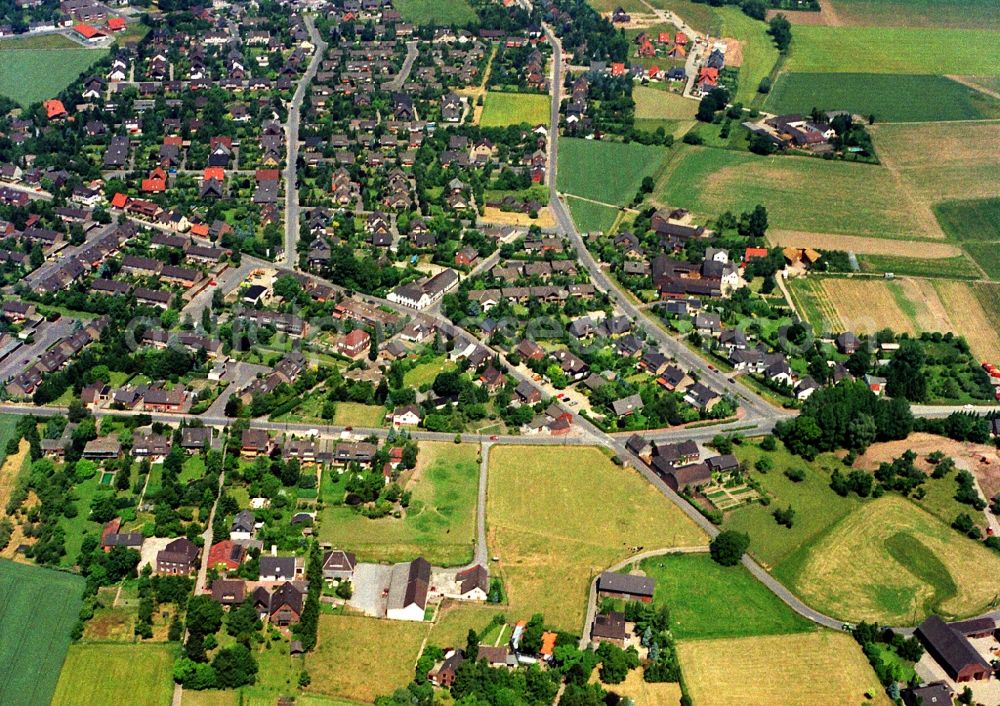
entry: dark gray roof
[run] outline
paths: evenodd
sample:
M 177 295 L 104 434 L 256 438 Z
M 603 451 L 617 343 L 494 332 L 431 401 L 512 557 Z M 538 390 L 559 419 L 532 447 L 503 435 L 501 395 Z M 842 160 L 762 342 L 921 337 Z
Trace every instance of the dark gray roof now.
M 655 581 L 649 577 L 611 572 L 603 572 L 598 579 L 598 590 L 616 593 L 624 593 L 637 596 L 653 597 L 655 586 Z

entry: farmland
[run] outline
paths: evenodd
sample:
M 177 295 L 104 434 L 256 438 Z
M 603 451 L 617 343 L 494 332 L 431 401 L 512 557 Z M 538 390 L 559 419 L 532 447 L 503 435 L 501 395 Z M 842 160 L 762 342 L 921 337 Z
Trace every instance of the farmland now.
M 53 706 L 105 706 L 109 704 L 129 704 L 133 706 L 162 706 L 170 702 L 173 686 L 171 675 L 174 652 L 171 647 L 159 645 L 83 644 L 70 647 L 53 701 Z
M 693 121 L 697 110 L 698 102 L 687 99 L 676 93 L 651 87 L 637 86 L 633 89 L 633 98 L 636 104 L 635 113 L 636 120 L 674 120 Z
M 401 561 L 423 556 L 436 565 L 454 565 L 468 561 L 472 554 L 479 473 L 476 446 L 439 442 L 421 442 L 416 469 L 405 487 L 412 490 L 413 496 L 403 518 L 387 517 L 370 520 L 346 505 L 329 502 L 320 515 L 319 539 L 356 552 L 363 561 Z M 323 479 L 323 496 L 340 499 L 343 495 L 343 481 L 332 482 L 329 473 Z
M 641 568 L 646 575 L 656 580 L 655 603 L 669 606 L 672 632 L 677 639 L 695 639 L 790 633 L 812 629 L 811 624 L 793 612 L 742 566 L 722 567 L 706 555 L 683 555 L 678 554 L 658 557 L 642 561 Z M 694 594 L 699 597 L 697 601 L 689 600 Z
M 848 620 L 876 620 L 886 624 L 915 624 L 932 612 L 965 616 L 979 612 L 996 596 L 1000 583 L 1000 558 L 981 545 L 963 537 L 931 515 L 903 498 L 887 496 L 865 504 L 838 523 L 818 540 L 803 547 L 790 558 L 782 573 L 794 576 L 789 586 L 810 605 L 823 612 Z
M 685 145 L 675 151 L 655 194 L 658 203 L 687 208 L 704 217 L 714 217 L 727 210 L 738 213 L 762 203 L 767 207 L 771 228 L 820 233 L 834 233 L 888 238 L 941 237 L 932 215 L 925 219 L 915 212 L 892 175 L 881 167 L 799 157 L 780 157 L 764 158 L 746 153 Z M 824 184 L 823 190 L 815 188 L 818 183 Z
M 798 247 L 810 246 L 819 249 L 852 251 L 859 255 L 877 255 L 891 257 L 910 257 L 919 252 L 921 259 L 936 260 L 945 260 L 962 257 L 962 250 L 958 245 L 938 239 L 931 241 L 918 241 L 872 237 L 865 237 L 826 233 L 814 233 L 781 229 L 768 231 L 767 239 L 772 245 Z
M 3 627 L 0 637 L 0 655 L 4 668 L 0 681 L 0 703 L 15 703 L 25 706 L 46 706 L 50 703 L 70 641 L 70 631 L 78 617 L 84 585 L 84 580 L 71 574 L 0 560 L 0 623 Z M 36 598 L 45 595 L 46 600 L 40 603 Z
M 524 123 L 533 126 L 540 124 L 547 124 L 549 120 L 550 101 L 548 95 L 495 92 L 487 92 L 484 98 L 484 104 L 480 124 L 485 127 L 496 127 L 520 124 Z
M 740 40 L 742 45 L 743 60 L 739 70 L 739 86 L 733 101 L 748 104 L 757 96 L 757 89 L 761 79 L 769 75 L 778 59 L 779 53 L 766 31 L 767 25 L 763 22 L 750 18 L 737 8 L 731 7 L 723 7 L 716 10 L 722 20 L 722 28 L 719 36 L 730 37 Z
M 500 557 L 498 568 L 511 604 L 506 612 L 511 618 L 543 613 L 547 623 L 563 630 L 580 631 L 590 578 L 638 547 L 702 546 L 708 541 L 699 528 L 636 473 L 612 464 L 599 449 L 580 447 L 570 454 L 560 447 L 502 447 L 491 450 L 487 516 L 491 554 Z
M 795 73 L 782 73 L 764 103 L 765 109 L 777 113 L 807 113 L 814 107 L 822 110 L 841 109 L 867 116 L 874 115 L 878 121 L 905 122 L 948 120 L 967 120 L 997 116 L 1000 112 L 1000 103 L 958 82 L 942 76 L 862 73 Z
M 879 274 L 890 273 L 897 275 L 905 275 L 923 277 L 941 277 L 959 279 L 972 279 L 978 276 L 978 271 L 974 263 L 963 255 L 947 258 L 929 258 L 903 257 L 892 255 L 879 255 L 862 255 L 858 258 L 860 266 L 862 272 Z
M 795 29 L 795 50 L 790 54 L 786 67 L 789 72 L 863 73 L 872 72 L 891 74 L 928 74 L 937 75 L 960 74 L 992 75 L 1000 73 L 1000 56 L 995 52 L 983 52 L 982 47 L 995 45 L 1000 39 L 1000 32 L 980 29 L 938 29 L 931 32 L 915 28 L 881 27 L 832 27 L 803 25 Z
M 400 0 L 395 6 L 404 20 L 418 24 L 432 24 L 440 26 L 455 25 L 463 25 L 475 21 L 477 17 L 471 6 L 464 0 Z
M 958 200 L 943 202 L 935 205 L 934 210 L 940 224 L 945 233 L 956 240 L 969 242 L 1000 241 L 1000 198 Z
M 568 196 L 566 200 L 573 219 L 579 229 L 584 232 L 596 231 L 609 232 L 618 215 L 618 210 L 612 207 Z
M 627 144 L 579 139 L 564 138 L 559 140 L 558 190 L 562 192 L 616 206 L 624 205 L 631 200 L 639 188 L 644 177 L 654 175 L 658 170 L 667 152 L 664 148 L 631 143 Z
M 334 615 L 321 615 L 317 649 L 306 657 L 306 666 L 313 680 L 307 691 L 371 703 L 378 696 L 390 693 L 395 689 L 406 685 L 413 677 L 413 666 L 429 627 L 422 623 L 380 620 L 369 618 Z
M 1000 197 L 1000 182 L 994 176 L 1000 168 L 1000 133 L 995 122 L 965 122 L 912 125 L 874 125 L 872 131 L 877 151 L 882 162 L 901 178 L 904 189 L 918 199 L 932 204 L 949 200 Z M 933 151 L 926 148 L 931 143 L 936 147 Z
M 994 0 L 835 0 L 837 16 L 843 24 L 859 26 L 946 27 L 962 27 L 988 29 L 1000 29 L 1000 13 Z
M 62 36 L 2 41 L 0 55 L 0 95 L 6 95 L 23 106 L 54 97 L 89 67 L 107 53 L 107 49 L 86 49 Z
M 714 36 L 720 36 L 718 29 L 720 21 L 716 9 L 706 3 L 694 2 L 690 0 L 649 0 L 649 4 L 657 8 L 673 12 L 683 18 L 685 22 L 695 29 L 703 33 L 711 32 Z
M 886 706 L 890 703 L 857 643 L 847 634 L 824 631 L 796 635 L 755 637 L 719 640 L 678 641 L 678 654 L 688 690 L 694 703 L 718 706 L 741 706 L 745 704 L 779 703 L 785 706 L 841 706 L 845 704 L 871 703 Z M 735 659 L 719 659 L 722 654 L 739 656 Z M 875 696 L 866 700 L 866 691 Z

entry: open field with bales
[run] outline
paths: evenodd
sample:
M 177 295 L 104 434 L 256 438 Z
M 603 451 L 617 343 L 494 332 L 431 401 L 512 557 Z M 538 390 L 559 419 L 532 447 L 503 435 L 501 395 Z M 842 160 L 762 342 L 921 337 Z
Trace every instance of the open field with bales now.
M 175 649 L 163 645 L 81 644 L 70 648 L 53 701 L 53 706 L 106 706 L 110 704 L 129 704 L 133 706 L 164 706 L 170 703 L 173 687 L 171 673 Z
M 477 19 L 475 12 L 466 0 L 399 0 L 394 6 L 399 12 L 404 20 L 418 25 L 431 24 L 438 26 L 459 25 L 464 25 Z
M 890 703 L 860 648 L 849 634 L 823 631 L 795 635 L 754 637 L 720 640 L 679 641 L 677 649 L 687 688 L 694 703 L 716 706 L 743 706 L 747 704 L 781 704 L 785 706 L 841 706 L 867 703 L 886 706 Z M 866 692 L 873 694 L 873 698 L 866 698 Z M 719 658 L 728 654 L 732 659 Z
M 572 138 L 564 138 L 559 140 L 558 190 L 562 192 L 616 206 L 624 205 L 634 197 L 644 177 L 655 175 L 667 153 L 666 148 L 630 143 L 605 142 Z
M 324 475 L 322 492 L 328 503 L 321 513 L 318 534 L 321 540 L 357 553 L 360 559 L 367 561 L 398 561 L 411 560 L 421 555 L 436 565 L 456 565 L 469 561 L 473 551 L 479 472 L 477 460 L 478 447 L 470 444 L 456 445 L 449 442 L 420 442 L 417 466 L 404 487 L 412 491 L 412 499 L 402 518 L 388 517 L 370 520 L 341 502 L 331 502 L 343 497 L 343 481 L 332 482 L 335 472 Z
M 1000 53 L 983 51 L 986 46 L 995 46 L 1000 39 L 1000 31 L 984 29 L 937 29 L 931 32 L 918 28 L 801 26 L 796 28 L 794 50 L 790 54 L 785 68 L 791 72 L 865 73 L 946 75 L 951 74 L 991 75 L 1000 74 Z
M 764 103 L 765 110 L 777 113 L 807 113 L 814 108 L 822 110 L 846 110 L 865 116 L 874 115 L 879 122 L 916 122 L 946 120 L 968 120 L 1000 116 L 1000 102 L 963 84 L 942 76 L 863 73 L 794 73 L 781 73 Z
M 574 447 L 572 455 L 561 447 L 525 447 L 503 446 L 491 450 L 487 514 L 490 554 L 500 558 L 492 569 L 502 577 L 509 601 L 508 618 L 513 620 L 542 612 L 548 624 L 563 630 L 580 631 L 591 577 L 642 548 L 702 546 L 708 542 L 705 534 L 636 472 L 616 466 L 598 448 Z
M 52 37 L 4 40 L 0 48 L 0 95 L 6 95 L 24 107 L 33 103 L 54 97 L 94 63 L 108 53 L 107 49 L 85 48 L 59 35 Z M 45 40 L 41 45 L 38 40 Z
M 78 617 L 84 585 L 83 579 L 74 575 L 43 568 L 0 560 L 0 626 L 0 655 L 4 668 L 0 676 L 0 703 L 27 706 L 47 706 L 51 701 L 70 642 L 70 632 Z
M 306 667 L 313 679 L 307 692 L 371 703 L 378 696 L 388 694 L 397 688 L 405 686 L 413 677 L 413 667 L 429 627 L 426 623 L 381 620 L 371 618 L 335 615 L 320 615 L 317 649 L 306 657 Z
M 891 26 L 940 28 L 951 27 L 961 27 L 985 29 L 1000 29 L 1000 9 L 993 0 L 834 0 L 833 4 L 840 22 L 845 25 L 886 27 Z
M 722 567 L 707 554 L 679 554 L 650 558 L 641 563 L 642 572 L 656 581 L 654 601 L 669 607 L 672 634 L 680 640 L 790 633 L 811 630 L 813 625 L 793 612 L 742 566 Z M 692 596 L 699 596 L 697 601 L 690 600 Z
M 703 217 L 715 217 L 727 210 L 738 213 L 762 203 L 767 207 L 771 229 L 890 238 L 943 237 L 931 212 L 916 212 L 893 175 L 882 167 L 791 156 L 763 158 L 754 154 L 685 145 L 675 150 L 654 195 L 658 203 L 688 208 Z
M 961 617 L 975 614 L 992 605 L 1000 591 L 1000 557 L 980 544 L 965 538 L 933 516 L 907 500 L 894 496 L 887 496 L 866 503 L 837 524 L 817 541 L 798 550 L 780 573 L 795 576 L 788 584 L 806 603 L 826 614 L 853 621 L 866 620 L 895 625 L 916 624 L 932 612 Z
M 484 98 L 484 104 L 480 124 L 485 127 L 499 127 L 524 123 L 533 126 L 540 124 L 547 124 L 549 120 L 550 100 L 548 95 L 521 93 L 487 92 Z

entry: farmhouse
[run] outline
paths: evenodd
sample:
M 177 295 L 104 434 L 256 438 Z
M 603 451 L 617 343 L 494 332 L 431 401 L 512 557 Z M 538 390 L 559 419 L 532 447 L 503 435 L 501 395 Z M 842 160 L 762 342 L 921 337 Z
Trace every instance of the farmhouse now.
M 671 469 L 663 474 L 664 480 L 668 486 L 676 492 L 679 492 L 691 487 L 696 487 L 705 484 L 711 480 L 711 471 L 707 464 L 703 462 L 686 465 Z
M 612 612 L 595 616 L 591 631 L 591 641 L 595 643 L 609 642 L 617 645 L 623 647 L 625 642 L 626 636 L 625 615 L 621 612 Z
M 649 577 L 611 572 L 603 572 L 598 578 L 597 586 L 598 596 L 602 598 L 610 598 L 640 601 L 646 603 L 652 602 L 655 586 L 655 581 Z
M 992 670 L 990 666 L 970 643 L 960 624 L 947 624 L 938 615 L 932 615 L 917 627 L 915 634 L 927 649 L 929 653 L 955 682 L 963 682 L 988 679 Z
M 183 536 L 172 541 L 163 549 L 156 554 L 156 570 L 157 574 L 188 575 L 197 569 L 197 562 L 201 552 L 199 547 Z
M 423 621 L 430 584 L 431 566 L 422 556 L 411 562 L 393 565 L 388 592 L 387 611 L 387 618 L 396 620 Z
M 354 569 L 356 565 L 356 554 L 339 550 L 326 551 L 323 559 L 322 570 L 324 579 L 331 580 L 350 580 L 353 576 Z

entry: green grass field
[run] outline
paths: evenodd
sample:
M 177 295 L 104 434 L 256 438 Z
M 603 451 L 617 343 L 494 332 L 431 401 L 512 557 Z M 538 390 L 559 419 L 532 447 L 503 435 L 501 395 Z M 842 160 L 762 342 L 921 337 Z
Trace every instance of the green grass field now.
M 532 126 L 549 123 L 550 101 L 549 96 L 540 94 L 489 92 L 484 96 L 484 104 L 480 124 L 485 127 L 498 127 L 525 123 Z
M 994 0 L 835 0 L 836 12 L 841 21 L 849 25 L 864 26 L 957 27 L 965 27 L 979 29 L 1000 29 L 1000 8 Z
M 707 539 L 700 529 L 636 472 L 616 466 L 598 448 L 574 447 L 571 454 L 558 446 L 538 447 L 496 446 L 490 451 L 487 520 L 490 555 L 500 558 L 490 569 L 502 577 L 510 605 L 505 613 L 512 618 L 542 613 L 548 625 L 575 633 L 583 629 L 583 619 L 590 581 L 597 574 L 629 555 L 633 546 L 656 547 L 705 546 Z
M 974 279 L 979 275 L 972 263 L 964 256 L 949 258 L 924 259 L 884 255 L 863 254 L 858 256 L 859 264 L 862 272 L 879 273 L 890 272 L 899 275 L 906 275 L 926 277 L 941 277 L 953 279 Z
M 618 215 L 618 209 L 567 196 L 566 200 L 573 219 L 580 230 L 584 232 L 609 232 Z
M 165 706 L 170 703 L 173 687 L 171 672 L 175 649 L 163 644 L 128 645 L 106 644 L 77 644 L 70 648 L 52 704 L 56 706 L 106 706 L 110 704 L 128 704 L 132 706 Z
M 768 208 L 770 228 L 819 233 L 838 233 L 888 238 L 911 238 L 924 232 L 927 226 L 914 213 L 899 184 L 886 169 L 876 166 L 791 156 L 764 158 L 748 153 L 685 145 L 675 150 L 655 193 L 658 202 L 674 207 L 688 208 L 703 218 L 713 218 L 727 210 L 738 213 L 762 203 Z
M 877 27 L 835 27 L 802 25 L 795 28 L 792 49 L 785 68 L 792 72 L 807 72 L 959 75 L 976 74 L 989 75 L 1000 74 L 1000 52 L 984 51 L 984 47 L 995 47 L 1000 40 L 1000 31 L 979 29 L 937 29 L 933 31 L 911 28 Z
M 108 49 L 88 49 L 60 37 L 63 42 L 56 48 L 38 44 L 37 39 L 5 41 L 0 47 L 0 94 L 7 96 L 23 106 L 54 97 L 94 63 L 107 53 Z M 54 40 L 46 38 L 45 44 L 51 45 Z M 32 43 L 23 45 L 24 40 Z
M 996 101 L 944 76 L 864 73 L 795 73 L 782 73 L 764 103 L 765 110 L 777 113 L 809 113 L 813 107 L 821 110 L 842 109 L 867 116 L 874 115 L 878 121 L 901 122 L 917 122 L 947 120 L 967 120 L 994 116 L 985 107 Z
M 718 27 L 720 20 L 715 9 L 707 3 L 695 2 L 691 0 L 650 0 L 649 4 L 657 8 L 673 12 L 683 19 L 689 26 L 703 33 L 711 32 L 715 36 L 719 36 Z M 642 12 L 648 12 L 648 8 L 642 8 Z
M 635 114 L 636 120 L 678 120 L 689 121 L 693 120 L 699 103 L 672 92 L 658 88 L 637 86 L 633 89 L 633 98 L 635 102 Z
M 406 487 L 412 488 L 413 498 L 403 518 L 387 517 L 370 520 L 346 506 L 330 504 L 329 498 L 343 498 L 344 481 L 333 484 L 324 476 L 323 494 L 329 501 L 320 515 L 319 537 L 337 547 L 356 552 L 364 561 L 399 561 L 410 560 L 422 555 L 435 565 L 457 565 L 468 561 L 472 557 L 479 474 L 476 445 L 458 445 L 448 442 L 427 442 L 420 444 L 415 480 Z
M 621 206 L 630 201 L 636 193 L 644 177 L 655 175 L 668 151 L 664 148 L 631 143 L 607 142 L 563 137 L 559 142 L 558 189 L 562 192 L 591 199 L 607 204 Z
M 70 632 L 78 617 L 84 585 L 83 578 L 66 573 L 0 560 L 0 660 L 4 666 L 0 678 L 0 703 L 22 706 L 47 706 L 51 701 L 70 642 Z
M 418 388 L 422 385 L 432 383 L 438 374 L 447 370 L 452 370 L 456 367 L 444 355 L 428 362 L 420 364 L 405 373 L 403 378 L 404 384 L 408 387 Z
M 735 7 L 723 7 L 715 9 L 723 22 L 719 37 L 730 37 L 740 40 L 742 47 L 743 61 L 739 69 L 739 87 L 732 101 L 748 104 L 755 98 L 761 79 L 769 75 L 778 60 L 779 53 L 769 35 L 766 34 L 767 26 L 764 22 L 752 19 Z
M 669 606 L 672 632 L 677 639 L 698 639 L 791 633 L 811 630 L 813 625 L 793 612 L 741 565 L 734 567 L 723 567 L 706 555 L 667 555 L 642 561 L 641 568 L 646 575 L 656 580 L 654 601 Z
M 477 19 L 476 15 L 471 6 L 464 0 L 398 0 L 395 6 L 404 20 L 410 22 L 423 25 L 433 24 L 438 26 L 457 25 L 464 25 Z
M 960 241 L 980 242 L 985 241 L 1000 241 L 1000 198 L 947 201 L 934 205 L 934 211 L 940 225 L 948 236 Z

